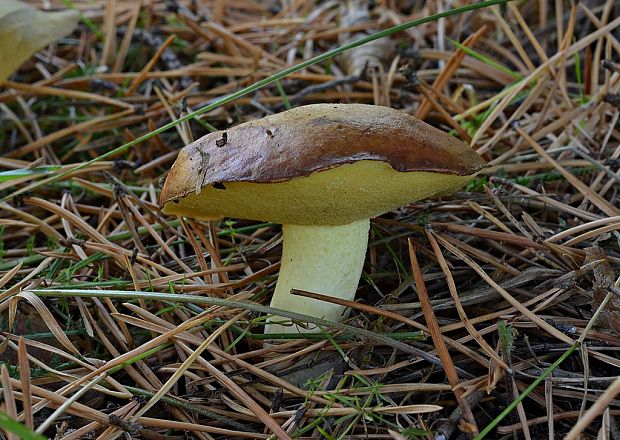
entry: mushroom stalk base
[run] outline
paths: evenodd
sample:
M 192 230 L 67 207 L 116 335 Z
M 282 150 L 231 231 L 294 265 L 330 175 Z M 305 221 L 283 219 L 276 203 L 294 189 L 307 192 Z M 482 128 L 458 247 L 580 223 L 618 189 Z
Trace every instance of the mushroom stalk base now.
M 369 219 L 348 224 L 332 226 L 294 225 L 283 225 L 283 252 L 279 278 L 271 303 L 272 307 L 333 321 L 340 321 L 346 318 L 348 311 L 342 306 L 289 294 L 292 289 L 310 291 L 348 300 L 354 299 L 364 263 L 368 239 Z M 308 328 L 297 325 L 281 325 L 273 323 L 287 321 L 287 319 L 274 316 L 269 318 L 265 334 L 298 332 L 302 333 L 315 332 L 321 330 L 311 323 Z

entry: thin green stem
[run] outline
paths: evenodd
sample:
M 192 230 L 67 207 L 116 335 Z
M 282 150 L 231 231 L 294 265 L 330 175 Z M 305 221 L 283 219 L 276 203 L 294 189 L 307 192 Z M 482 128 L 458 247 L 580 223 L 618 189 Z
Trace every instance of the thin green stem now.
M 468 55 L 512 77 L 517 80 L 523 79 L 523 76 L 516 72 L 486 56 L 481 54 L 457 41 L 449 38 L 447 38 L 448 41 L 459 49 L 463 51 Z
M 282 99 L 283 103 L 284 106 L 287 110 L 292 108 L 291 102 L 290 101 L 281 83 L 278 79 L 275 83 L 277 89 Z
M 517 405 L 523 401 L 527 396 L 567 358 L 582 344 L 577 341 L 571 345 L 568 350 L 564 353 L 538 377 L 507 407 L 488 425 L 473 439 L 476 440 L 481 440 L 495 428 L 503 418 L 504 418 L 514 410 L 516 409 Z
M 72 173 L 89 166 L 99 161 L 107 159 L 127 150 L 136 145 L 168 130 L 183 122 L 196 117 L 262 88 L 291 74 L 309 67 L 319 62 L 332 58 L 341 53 L 372 41 L 398 33 L 413 27 L 447 17 L 499 4 L 504 4 L 512 0 L 489 0 L 452 9 L 395 26 L 336 48 L 293 66 L 284 69 L 279 72 L 226 96 L 219 98 L 207 105 L 183 116 L 148 133 L 88 161 L 78 164 L 71 169 L 49 177 L 32 185 L 17 190 L 2 199 L 2 201 L 7 201 L 18 195 L 67 176 Z
M 33 432 L 28 428 L 17 421 L 8 416 L 4 411 L 0 411 L 0 425 L 3 431 L 14 434 L 19 438 L 25 440 L 44 440 L 48 438 Z

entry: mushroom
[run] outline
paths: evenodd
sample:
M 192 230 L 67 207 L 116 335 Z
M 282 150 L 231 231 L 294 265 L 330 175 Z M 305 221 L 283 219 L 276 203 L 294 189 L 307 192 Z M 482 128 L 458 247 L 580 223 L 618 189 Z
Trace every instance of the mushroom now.
M 387 107 L 357 104 L 313 104 L 237 125 L 227 131 L 208 134 L 182 149 L 163 186 L 159 201 L 164 213 L 210 220 L 232 217 L 281 223 L 283 233 L 283 252 L 279 277 L 271 303 L 272 307 L 339 322 L 347 316 L 344 306 L 292 295 L 291 289 L 316 292 L 348 300 L 354 299 L 365 259 L 370 219 L 408 203 L 461 188 L 486 165 L 481 158 L 464 143 L 406 113 Z M 271 316 L 265 333 L 290 332 L 291 328 L 274 323 L 284 319 Z M 313 331 L 298 327 L 299 332 Z

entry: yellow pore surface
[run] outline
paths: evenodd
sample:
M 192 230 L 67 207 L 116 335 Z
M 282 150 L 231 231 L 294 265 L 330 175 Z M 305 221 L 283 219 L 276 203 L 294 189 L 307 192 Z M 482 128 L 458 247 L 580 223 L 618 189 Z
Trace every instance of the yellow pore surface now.
M 382 161 L 363 160 L 323 171 L 316 172 L 308 176 L 277 183 L 252 183 L 242 182 L 224 183 L 225 190 L 210 186 L 204 187 L 198 195 L 194 191 L 177 202 L 169 201 L 163 208 L 163 213 L 203 219 L 218 219 L 224 217 L 231 217 L 273 222 L 284 224 L 317 225 L 329 225 L 346 224 L 358 220 L 377 216 L 403 205 L 438 194 L 455 191 L 466 184 L 474 175 L 463 176 L 426 172 L 398 172 Z

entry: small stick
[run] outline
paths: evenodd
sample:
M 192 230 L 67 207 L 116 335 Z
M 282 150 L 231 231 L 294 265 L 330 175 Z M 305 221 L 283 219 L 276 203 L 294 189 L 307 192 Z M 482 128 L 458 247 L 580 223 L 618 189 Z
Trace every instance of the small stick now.
M 31 393 L 30 388 L 31 383 L 30 378 L 31 372 L 28 358 L 26 345 L 23 336 L 20 336 L 18 342 L 18 354 L 21 388 L 23 392 L 23 419 L 26 426 L 32 430 L 34 428 Z
M 439 112 L 444 121 L 450 125 L 454 129 L 458 132 L 460 137 L 467 143 L 471 143 L 472 138 L 433 97 L 426 88 L 426 86 L 420 81 L 417 88 L 418 90 L 432 106 L 434 108 Z M 432 88 L 431 91 L 435 91 Z
M 157 62 L 167 47 L 173 42 L 177 35 L 172 34 L 166 39 L 162 45 L 158 48 L 156 52 L 153 56 L 141 71 L 139 75 L 134 78 L 134 79 L 126 91 L 124 96 L 129 96 L 134 93 L 137 88 L 144 79 L 148 74 Z
M 452 388 L 459 405 L 463 410 L 463 416 L 469 425 L 470 435 L 477 435 L 479 432 L 475 419 L 466 399 L 464 399 L 464 391 L 460 386 L 460 380 L 455 367 L 443 338 L 427 292 L 422 272 L 417 259 L 413 243 L 409 238 L 408 243 L 409 253 L 412 271 L 423 312 L 425 316 L 432 339 L 443 365 L 446 376 Z

